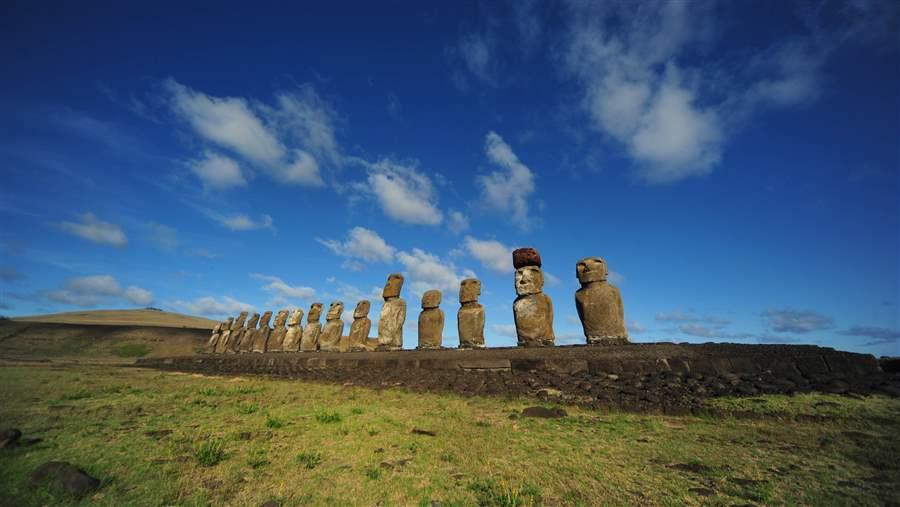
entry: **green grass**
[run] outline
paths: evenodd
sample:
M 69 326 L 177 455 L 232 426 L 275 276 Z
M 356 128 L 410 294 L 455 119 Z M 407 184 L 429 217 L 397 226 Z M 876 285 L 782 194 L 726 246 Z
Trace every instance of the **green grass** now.
M 214 466 L 224 460 L 227 456 L 222 443 L 217 440 L 206 440 L 197 445 L 194 449 L 194 456 L 198 463 L 203 466 Z
M 317 467 L 322 461 L 322 457 L 320 453 L 316 452 L 301 452 L 296 456 L 296 461 L 301 464 L 306 468 L 311 470 Z
M 119 357 L 132 358 L 137 358 L 145 356 L 153 350 L 149 345 L 142 343 L 124 343 L 113 348 L 113 354 Z
M 417 393 L 394 389 L 379 390 L 277 379 L 213 377 L 108 366 L 36 366 L 0 366 L 0 422 L 23 430 L 23 438 L 43 438 L 42 443 L 0 451 L 0 504 L 29 506 L 210 505 L 257 505 L 274 498 L 282 505 L 441 505 L 884 505 L 900 499 L 900 401 L 879 396 L 857 398 L 828 395 L 773 396 L 714 400 L 703 417 L 678 417 L 593 411 L 567 406 L 568 417 L 561 419 L 508 418 L 537 402 L 527 399 L 471 397 Z M 49 460 L 68 461 L 104 481 L 96 496 L 78 502 L 61 493 L 27 484 L 33 468 Z M 436 431 L 435 437 L 410 433 L 414 427 Z

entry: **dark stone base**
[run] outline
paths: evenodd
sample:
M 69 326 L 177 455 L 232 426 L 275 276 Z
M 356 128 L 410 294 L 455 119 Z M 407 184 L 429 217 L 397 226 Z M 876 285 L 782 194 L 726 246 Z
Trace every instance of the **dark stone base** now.
M 575 346 L 544 348 L 495 348 L 479 350 L 456 349 L 334 353 L 275 353 L 244 355 L 212 355 L 140 359 L 136 366 L 197 373 L 234 375 L 254 374 L 352 384 L 370 387 L 400 386 L 415 390 L 453 392 L 466 395 L 483 394 L 531 395 L 597 407 L 617 407 L 626 409 L 676 411 L 699 406 L 704 398 L 713 396 L 818 391 L 842 394 L 847 393 L 897 395 L 900 391 L 900 377 L 882 372 L 874 356 L 813 346 L 655 343 L 601 346 Z

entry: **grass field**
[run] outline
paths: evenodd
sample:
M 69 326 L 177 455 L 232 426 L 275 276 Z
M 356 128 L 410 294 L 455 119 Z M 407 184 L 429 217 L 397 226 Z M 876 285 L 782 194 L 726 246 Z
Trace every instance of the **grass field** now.
M 47 323 L 79 324 L 94 325 L 145 326 L 194 328 L 211 330 L 217 322 L 205 318 L 147 309 L 133 309 L 131 310 L 94 310 L 30 316 L 15 317 L 11 320 L 20 321 Z
M 879 505 L 900 501 L 900 401 L 880 397 L 858 398 L 811 395 L 716 400 L 715 408 L 740 412 L 745 416 L 669 417 L 620 413 L 599 413 L 566 406 L 567 418 L 537 419 L 514 416 L 535 400 L 460 397 L 255 378 L 208 377 L 108 366 L 0 367 L 0 420 L 4 426 L 21 428 L 25 437 L 43 437 L 43 442 L 0 452 L 0 494 L 4 505 L 77 505 L 57 491 L 27 485 L 28 473 L 46 460 L 67 460 L 103 481 L 95 495 L 81 500 L 84 505 L 257 505 L 272 499 L 283 505 L 470 505 Z

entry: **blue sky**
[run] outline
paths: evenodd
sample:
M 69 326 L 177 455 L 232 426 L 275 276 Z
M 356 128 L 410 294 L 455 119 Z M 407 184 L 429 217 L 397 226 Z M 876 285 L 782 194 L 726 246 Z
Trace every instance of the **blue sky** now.
M 811 343 L 882 355 L 900 355 L 900 210 L 898 206 L 900 155 L 900 53 L 897 35 L 898 8 L 890 2 L 678 2 L 344 3 L 287 7 L 263 2 L 183 8 L 174 5 L 5 3 L 0 21 L 0 54 L 5 65 L 0 87 L 0 313 L 18 315 L 95 308 L 155 307 L 219 319 L 243 309 L 273 310 L 341 299 L 350 313 L 358 299 L 369 298 L 376 323 L 382 286 L 389 272 L 406 273 L 407 347 L 414 347 L 420 296 L 429 287 L 444 290 L 445 344 L 455 345 L 458 281 L 473 274 L 482 280 L 488 345 L 514 345 L 512 247 L 532 246 L 541 251 L 559 344 L 584 342 L 574 307 L 575 263 L 584 256 L 604 256 L 622 293 L 633 341 Z

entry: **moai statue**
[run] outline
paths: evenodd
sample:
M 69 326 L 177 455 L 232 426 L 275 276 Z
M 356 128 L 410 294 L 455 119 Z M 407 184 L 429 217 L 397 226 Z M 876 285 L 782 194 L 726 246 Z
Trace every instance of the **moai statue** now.
M 252 352 L 257 353 L 266 353 L 268 341 L 272 330 L 269 327 L 269 322 L 272 315 L 272 311 L 265 311 L 259 321 L 259 327 L 255 333 L 252 344 Z
M 601 257 L 588 257 L 579 261 L 576 265 L 576 275 L 581 285 L 575 296 L 577 312 L 582 323 L 585 336 L 588 344 L 607 345 L 623 344 L 628 343 L 628 336 L 624 319 L 624 309 L 621 296 L 617 288 L 607 283 L 608 269 L 606 262 Z
M 248 315 L 248 311 L 242 311 L 232 325 L 229 341 L 226 347 L 226 353 L 235 353 L 239 352 L 240 342 L 245 329 L 244 327 L 246 319 Z
M 534 248 L 521 248 L 513 251 L 513 261 L 515 269 L 515 288 L 517 295 L 513 308 L 518 341 L 518 345 L 526 347 L 537 346 L 550 346 L 554 345 L 555 338 L 553 330 L 553 308 L 551 298 L 542 292 L 543 284 L 543 276 L 541 268 L 541 259 L 539 254 Z
M 271 331 L 267 345 L 267 352 L 283 352 L 283 344 L 287 331 L 285 328 L 285 323 L 288 317 L 289 311 L 287 310 L 281 310 L 276 314 L 273 326 L 273 330 Z
M 260 313 L 253 313 L 248 321 L 239 346 L 240 353 L 248 353 L 252 351 L 253 339 L 254 341 L 256 335 L 258 322 L 260 318 Z
M 287 322 L 288 329 L 282 344 L 282 350 L 285 352 L 296 352 L 300 350 L 303 335 L 302 322 L 304 311 L 298 308 L 290 316 Z
M 326 318 L 326 322 L 319 337 L 319 350 L 324 351 L 337 352 L 341 351 L 341 343 L 344 324 L 341 318 L 343 311 L 343 303 L 339 301 L 331 302 Z
M 370 303 L 367 299 L 358 302 L 353 315 L 354 319 L 351 325 L 349 333 L 349 346 L 351 351 L 359 351 L 374 350 L 377 346 L 377 340 L 370 340 L 369 335 L 371 327 L 371 321 L 368 317 L 370 309 Z
M 462 281 L 460 285 L 459 298 L 461 306 L 458 313 L 459 348 L 485 348 L 484 338 L 485 316 L 484 307 L 477 302 L 481 291 L 481 282 L 473 277 Z
M 406 303 L 400 296 L 404 278 L 400 273 L 390 274 L 384 287 L 382 296 L 384 300 L 380 315 L 378 333 L 379 348 L 389 350 L 401 350 L 403 345 L 402 334 L 406 316 Z
M 217 343 L 216 342 L 214 353 L 225 353 L 228 343 L 230 339 L 231 329 L 234 319 L 233 317 L 228 317 L 226 321 L 222 324 L 221 333 Z
M 323 306 L 323 303 L 313 303 L 310 308 L 307 318 L 307 323 L 303 331 L 303 336 L 300 351 L 316 351 L 319 344 L 319 340 L 322 328 L 319 322 Z
M 444 313 L 439 307 L 442 297 L 442 293 L 438 290 L 428 290 L 423 294 L 422 301 L 422 310 L 419 316 L 418 323 L 418 349 L 439 349 L 442 345 L 442 336 L 444 325 Z
M 214 353 L 216 345 L 221 335 L 222 325 L 221 323 L 217 323 L 212 330 L 211 336 L 208 341 L 206 345 L 206 353 Z

